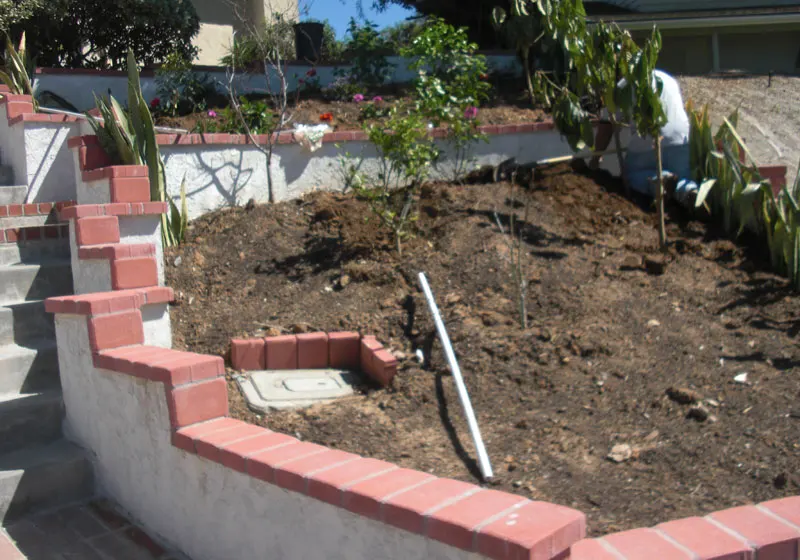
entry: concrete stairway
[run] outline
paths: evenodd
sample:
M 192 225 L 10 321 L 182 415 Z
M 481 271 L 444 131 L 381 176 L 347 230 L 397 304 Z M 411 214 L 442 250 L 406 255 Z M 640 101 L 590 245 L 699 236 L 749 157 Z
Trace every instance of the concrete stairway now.
M 43 300 L 48 297 L 73 293 L 67 227 L 57 223 L 55 213 L 49 204 L 22 205 L 27 188 L 13 186 L 7 168 L 0 166 L 0 524 L 34 511 L 85 498 L 92 494 L 92 468 L 81 449 L 62 438 L 63 410 L 53 320 L 45 311 Z

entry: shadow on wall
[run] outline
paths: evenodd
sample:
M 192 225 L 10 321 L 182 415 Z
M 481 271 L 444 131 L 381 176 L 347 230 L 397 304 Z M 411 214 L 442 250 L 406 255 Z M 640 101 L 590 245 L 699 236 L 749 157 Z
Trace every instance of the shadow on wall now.
M 185 176 L 186 182 L 186 194 L 189 206 L 190 220 L 208 212 L 224 207 L 232 207 L 245 204 L 250 197 L 242 194 L 257 188 L 254 167 L 245 163 L 245 156 L 257 150 L 253 150 L 230 150 L 206 152 L 192 151 L 173 151 L 165 153 L 163 157 L 167 173 L 167 187 L 168 193 L 176 203 L 180 204 L 180 187 Z M 266 192 L 266 181 L 263 188 Z

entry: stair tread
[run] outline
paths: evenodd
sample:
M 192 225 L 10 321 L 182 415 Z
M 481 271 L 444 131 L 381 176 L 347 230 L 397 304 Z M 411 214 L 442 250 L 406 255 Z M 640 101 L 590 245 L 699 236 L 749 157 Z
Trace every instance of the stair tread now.
M 32 393 L 0 393 L 0 408 L 4 413 L 12 408 L 38 406 L 48 404 L 59 403 L 62 399 L 62 393 L 57 390 L 49 390 L 47 391 Z
M 0 308 L 5 308 L 19 306 L 29 306 L 31 307 L 44 304 L 45 299 L 31 299 L 27 300 L 22 300 L 9 302 L 5 302 L 0 304 Z
M 71 266 L 71 259 L 64 257 L 49 257 L 37 263 L 20 263 L 0 265 L 0 275 L 5 271 L 14 271 L 27 270 L 34 271 L 42 268 Z
M 12 356 L 23 355 L 57 348 L 57 344 L 55 340 L 51 339 L 35 339 L 25 343 L 25 346 L 19 344 L 11 343 L 0 345 L 0 360 L 5 356 Z
M 86 455 L 81 448 L 63 438 L 58 440 L 13 451 L 0 455 L 0 478 L 16 475 L 20 472 L 42 466 L 68 462 L 84 460 Z

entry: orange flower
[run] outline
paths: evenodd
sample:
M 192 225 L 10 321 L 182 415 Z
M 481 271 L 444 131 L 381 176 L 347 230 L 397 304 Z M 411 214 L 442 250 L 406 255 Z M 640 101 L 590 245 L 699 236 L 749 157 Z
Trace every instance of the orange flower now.
M 331 122 L 333 119 L 333 114 L 329 112 L 327 113 L 323 113 L 320 117 L 320 121 L 325 122 Z

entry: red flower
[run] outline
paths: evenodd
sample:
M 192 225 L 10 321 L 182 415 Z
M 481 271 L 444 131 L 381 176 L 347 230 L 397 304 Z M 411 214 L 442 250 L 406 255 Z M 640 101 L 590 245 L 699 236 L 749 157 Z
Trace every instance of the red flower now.
M 308 77 L 312 77 L 316 76 L 317 72 L 315 68 L 312 68 L 306 72 L 306 76 Z
M 329 112 L 328 113 L 324 113 L 320 116 L 320 120 L 323 122 L 331 122 L 333 119 L 333 114 Z
M 157 108 L 160 104 L 160 100 L 159 98 L 155 98 L 151 101 L 150 106 L 153 109 Z
M 487 75 L 489 74 L 483 73 L 479 75 L 480 80 L 486 81 L 484 80 L 488 80 L 489 76 Z

